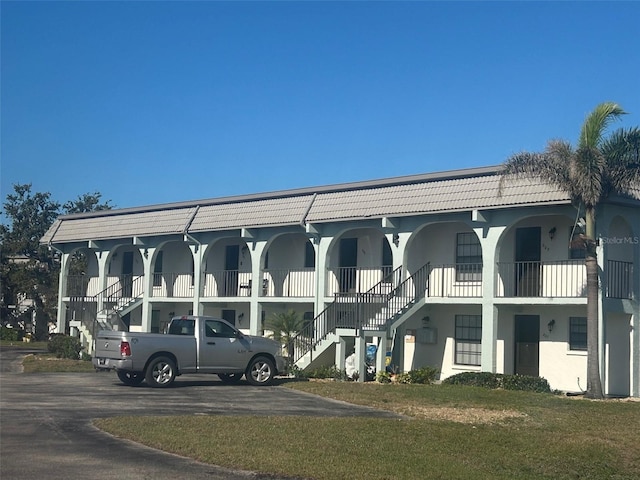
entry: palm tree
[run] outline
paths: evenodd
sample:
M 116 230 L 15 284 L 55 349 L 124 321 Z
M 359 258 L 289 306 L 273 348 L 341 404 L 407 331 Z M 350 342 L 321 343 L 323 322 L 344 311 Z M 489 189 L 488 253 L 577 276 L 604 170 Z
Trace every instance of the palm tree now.
M 287 346 L 287 353 L 289 361 L 293 361 L 294 352 L 293 350 L 294 346 L 292 340 L 296 335 L 304 326 L 304 320 L 293 310 L 288 310 L 287 312 L 275 313 L 268 317 L 265 323 L 265 329 L 273 331 L 273 333 L 269 336 Z
M 633 189 L 640 187 L 640 131 L 638 127 L 617 130 L 607 137 L 605 133 L 610 123 L 626 113 L 618 104 L 606 102 L 597 106 L 584 120 L 576 149 L 566 141 L 550 140 L 544 152 L 534 153 L 524 152 L 513 155 L 505 161 L 500 184 L 500 192 L 505 179 L 522 177 L 537 178 L 555 186 L 569 194 L 577 209 L 584 209 L 586 222 L 585 234 L 580 239 L 586 251 L 585 258 L 587 281 L 587 388 L 585 394 L 586 398 L 603 398 L 598 355 L 598 269 L 596 255 L 596 210 L 599 204 L 611 194 L 632 194 Z

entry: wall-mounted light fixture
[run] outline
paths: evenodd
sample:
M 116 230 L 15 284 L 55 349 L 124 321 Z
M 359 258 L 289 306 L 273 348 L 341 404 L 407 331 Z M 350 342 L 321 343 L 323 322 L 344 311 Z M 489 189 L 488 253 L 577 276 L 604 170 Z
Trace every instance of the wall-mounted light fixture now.
M 169 318 L 171 319 L 175 316 L 175 312 L 171 311 L 170 313 L 169 311 Z
M 395 233 L 394 233 L 392 237 L 393 244 L 394 243 L 397 247 L 399 244 L 399 234 Z
M 237 318 L 238 324 L 241 324 L 244 317 L 244 313 L 240 313 Z
M 548 329 L 549 333 L 550 332 L 554 329 L 555 323 L 555 319 L 553 319 L 549 321 L 547 325 Z
M 557 230 L 555 226 L 551 228 L 548 233 L 549 235 L 549 237 L 552 241 L 555 236 Z

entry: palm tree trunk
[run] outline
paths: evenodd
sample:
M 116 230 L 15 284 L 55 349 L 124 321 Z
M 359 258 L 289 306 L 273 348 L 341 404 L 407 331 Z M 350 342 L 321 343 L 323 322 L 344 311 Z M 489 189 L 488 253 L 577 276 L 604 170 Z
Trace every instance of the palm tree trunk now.
M 600 399 L 604 398 L 602 388 L 599 364 L 599 340 L 598 317 L 599 286 L 598 275 L 598 269 L 595 244 L 595 212 L 593 208 L 587 208 L 586 215 L 586 253 L 585 262 L 586 266 L 587 294 L 587 390 L 585 394 L 586 398 Z

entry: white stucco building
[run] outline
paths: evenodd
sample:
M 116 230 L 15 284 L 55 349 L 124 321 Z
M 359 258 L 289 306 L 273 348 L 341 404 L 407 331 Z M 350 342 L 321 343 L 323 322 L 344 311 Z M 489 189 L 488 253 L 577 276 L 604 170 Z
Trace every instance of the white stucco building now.
M 58 331 L 74 331 L 90 349 L 95 329 L 110 328 L 160 332 L 173 315 L 193 313 L 223 317 L 247 333 L 261 334 L 266 315 L 292 309 L 309 320 L 295 345 L 295 362 L 301 367 L 334 363 L 343 369 L 345 358 L 355 347 L 362 370 L 365 344 L 378 344 L 377 368 L 384 368 L 386 352 L 391 352 L 391 363 L 403 372 L 426 365 L 440 369 L 442 379 L 465 370 L 538 375 L 546 378 L 554 389 L 577 392 L 586 388 L 586 306 L 584 252 L 570 245 L 571 236 L 580 233 L 582 218 L 566 194 L 538 181 L 520 180 L 506 183 L 502 195 L 498 195 L 499 167 L 488 167 L 373 181 L 62 216 L 41 240 L 62 254 L 58 316 Z M 608 394 L 640 396 L 640 193 L 630 197 L 612 197 L 599 209 L 597 221 L 600 277 L 600 357 L 604 391 Z M 89 264 L 82 276 L 69 275 L 70 257 L 82 251 Z

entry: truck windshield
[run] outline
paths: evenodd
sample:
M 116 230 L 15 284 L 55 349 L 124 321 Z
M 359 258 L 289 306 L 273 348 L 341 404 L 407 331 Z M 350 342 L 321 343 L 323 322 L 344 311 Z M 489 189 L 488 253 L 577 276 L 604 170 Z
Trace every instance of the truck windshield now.
M 193 336 L 195 332 L 195 320 L 191 319 L 174 319 L 170 324 L 168 334 L 176 335 L 180 335 Z

